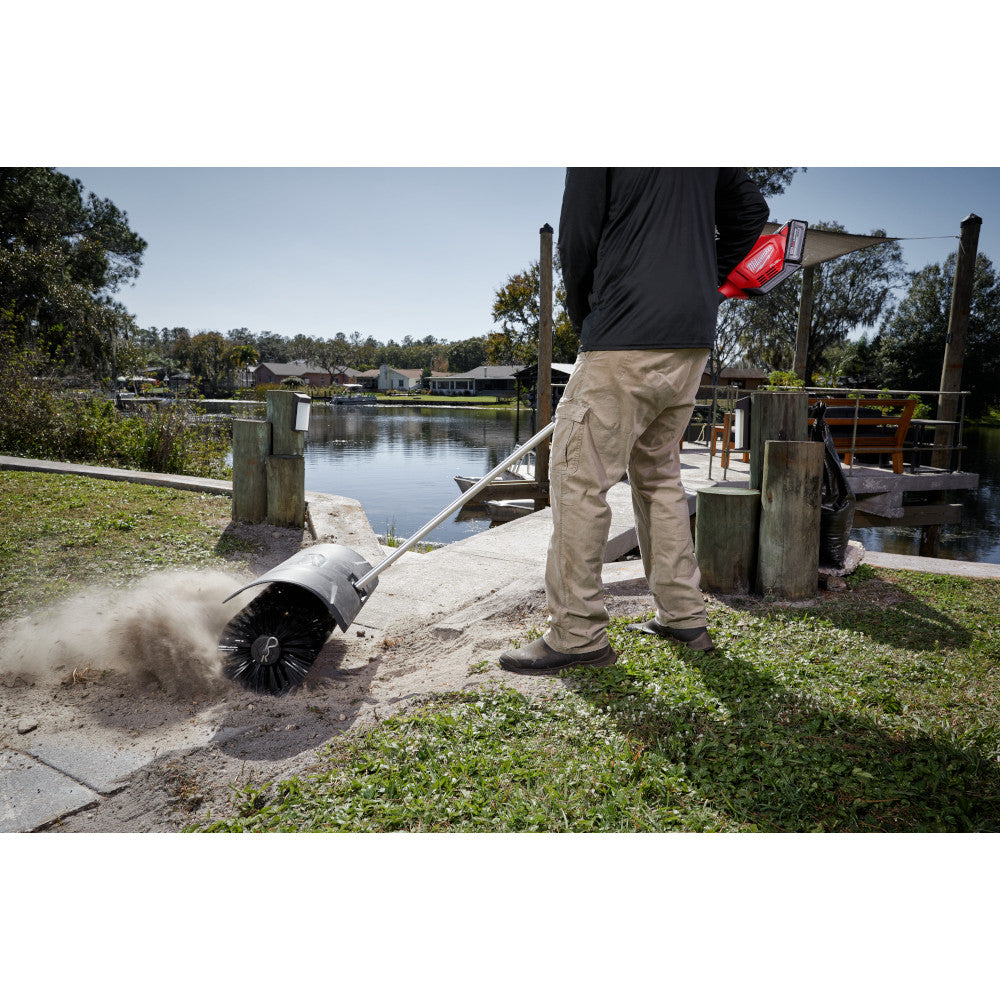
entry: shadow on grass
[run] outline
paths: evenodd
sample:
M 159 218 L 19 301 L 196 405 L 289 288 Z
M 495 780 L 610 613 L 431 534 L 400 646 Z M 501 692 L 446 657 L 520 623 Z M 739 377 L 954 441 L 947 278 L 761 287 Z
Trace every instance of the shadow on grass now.
M 815 619 L 829 622 L 838 628 L 865 634 L 877 642 L 914 651 L 934 650 L 940 648 L 967 649 L 972 642 L 973 632 L 899 585 L 877 581 L 866 584 L 865 588 L 847 599 L 827 601 L 812 607 L 790 607 L 778 604 L 769 604 L 754 608 L 743 608 L 747 613 L 792 621 Z
M 895 734 L 863 718 L 828 709 L 812 698 L 783 687 L 743 659 L 679 650 L 690 690 L 671 701 L 650 689 L 621 665 L 597 674 L 577 674 L 571 686 L 603 711 L 647 754 L 656 754 L 669 766 L 682 765 L 685 778 L 706 802 L 744 828 L 770 832 L 963 832 L 1000 830 L 1000 768 L 981 754 L 945 740 L 919 735 Z M 684 691 L 682 679 L 659 686 Z

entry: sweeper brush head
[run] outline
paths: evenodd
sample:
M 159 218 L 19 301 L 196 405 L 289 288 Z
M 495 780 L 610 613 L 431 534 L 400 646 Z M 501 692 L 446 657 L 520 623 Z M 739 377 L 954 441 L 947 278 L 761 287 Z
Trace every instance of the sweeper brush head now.
M 218 645 L 225 675 L 251 691 L 279 696 L 300 685 L 335 626 L 335 621 L 322 601 L 307 590 L 290 584 L 273 583 L 231 620 L 224 630 Z

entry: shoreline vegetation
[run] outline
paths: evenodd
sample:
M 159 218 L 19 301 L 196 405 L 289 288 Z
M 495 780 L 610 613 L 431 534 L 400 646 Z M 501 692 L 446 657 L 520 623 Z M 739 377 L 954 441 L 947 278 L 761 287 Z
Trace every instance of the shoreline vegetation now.
M 189 830 L 467 831 L 914 832 L 1000 831 L 1000 591 L 1000 582 L 860 567 L 843 593 L 826 592 L 798 607 L 755 598 L 710 601 L 710 624 L 720 650 L 713 654 L 694 653 L 627 631 L 628 618 L 615 618 L 610 635 L 622 654 L 615 667 L 595 672 L 570 669 L 529 697 L 507 686 L 488 661 L 468 663 L 471 690 L 441 692 L 398 716 L 328 740 L 307 772 L 273 784 L 234 788 L 231 809 L 193 822 Z M 7 527 L 0 548 L 0 625 L 65 597 L 96 580 L 122 584 L 154 567 L 230 567 L 239 555 L 227 533 L 229 499 L 133 484 L 9 471 L 0 471 L 0 513 Z

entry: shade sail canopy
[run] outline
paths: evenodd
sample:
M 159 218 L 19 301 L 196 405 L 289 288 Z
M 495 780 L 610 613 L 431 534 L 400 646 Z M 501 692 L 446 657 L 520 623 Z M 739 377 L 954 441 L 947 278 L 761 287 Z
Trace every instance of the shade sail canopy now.
M 805 243 L 805 248 L 802 266 L 808 267 L 832 260 L 852 252 L 898 239 L 894 237 L 869 236 L 827 231 L 808 228 Z M 781 229 L 784 224 L 770 222 L 764 225 L 763 234 L 770 235 Z

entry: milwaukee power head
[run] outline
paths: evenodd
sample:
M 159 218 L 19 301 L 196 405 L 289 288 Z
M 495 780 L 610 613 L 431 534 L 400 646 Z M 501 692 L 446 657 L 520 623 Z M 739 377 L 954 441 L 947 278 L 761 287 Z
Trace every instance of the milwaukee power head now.
M 801 268 L 803 259 L 807 229 L 807 222 L 799 220 L 791 220 L 775 233 L 759 237 L 751 251 L 731 272 L 719 290 L 728 298 L 744 299 L 753 296 L 766 294 Z

